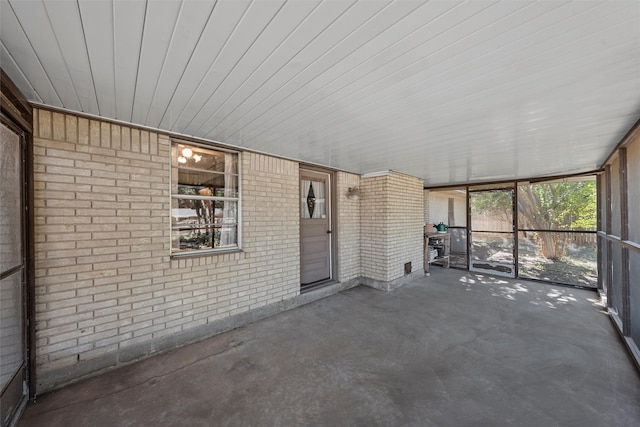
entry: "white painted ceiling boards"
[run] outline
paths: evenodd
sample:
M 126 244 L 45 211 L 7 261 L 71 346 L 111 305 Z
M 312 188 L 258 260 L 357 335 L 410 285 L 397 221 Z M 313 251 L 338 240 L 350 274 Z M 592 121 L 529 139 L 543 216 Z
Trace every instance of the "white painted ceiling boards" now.
M 255 0 L 182 1 L 92 0 L 1 0 L 1 65 L 30 101 L 222 142 L 359 173 L 391 169 L 422 178 L 429 185 L 534 177 L 596 170 L 640 116 L 640 0 L 521 1 Z

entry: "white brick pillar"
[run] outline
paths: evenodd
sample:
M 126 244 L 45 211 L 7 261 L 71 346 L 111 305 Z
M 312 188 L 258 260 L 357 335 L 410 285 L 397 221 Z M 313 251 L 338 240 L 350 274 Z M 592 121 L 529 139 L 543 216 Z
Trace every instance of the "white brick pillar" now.
M 399 286 L 409 279 L 423 273 L 423 246 L 424 200 L 423 183 L 421 179 L 391 171 L 382 173 L 365 175 L 361 178 L 361 252 L 362 274 L 367 285 L 386 290 Z M 411 273 L 407 274 L 404 269 L 407 263 L 411 263 Z

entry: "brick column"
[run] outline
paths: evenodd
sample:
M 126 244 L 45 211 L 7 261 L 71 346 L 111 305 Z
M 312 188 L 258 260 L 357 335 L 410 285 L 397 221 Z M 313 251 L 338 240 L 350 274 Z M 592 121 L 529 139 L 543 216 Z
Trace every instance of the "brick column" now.
M 423 273 L 423 244 L 424 200 L 423 183 L 420 179 L 399 173 L 391 171 L 377 174 L 365 175 L 361 178 L 362 197 L 361 204 L 361 257 L 363 281 L 366 285 L 385 290 L 390 290 L 401 285 L 410 279 Z M 411 263 L 411 273 L 405 274 L 406 263 Z

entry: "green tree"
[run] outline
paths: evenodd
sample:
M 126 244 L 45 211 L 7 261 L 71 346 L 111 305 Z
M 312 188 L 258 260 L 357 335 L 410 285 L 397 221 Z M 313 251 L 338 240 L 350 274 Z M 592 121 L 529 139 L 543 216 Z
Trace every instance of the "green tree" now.
M 541 183 L 520 185 L 518 191 L 519 228 L 541 230 L 596 230 L 596 188 L 595 181 L 588 181 Z M 543 255 L 549 259 L 556 260 L 565 256 L 570 239 L 570 233 L 559 233 L 545 232 L 539 234 Z
M 529 184 L 522 184 L 518 186 L 518 198 L 519 228 L 534 230 L 596 230 L 596 185 L 594 180 L 585 180 L 572 182 L 552 182 Z M 485 213 L 499 220 L 511 222 L 513 206 L 510 193 L 502 190 L 475 192 L 471 202 L 472 212 Z M 570 233 L 538 232 L 537 236 L 541 242 L 542 253 L 547 259 L 558 260 L 565 256 L 570 240 Z
M 485 191 L 473 192 L 471 198 L 471 211 L 475 214 L 483 214 L 491 217 L 496 220 L 511 223 L 513 222 L 513 196 L 510 190 L 489 190 Z

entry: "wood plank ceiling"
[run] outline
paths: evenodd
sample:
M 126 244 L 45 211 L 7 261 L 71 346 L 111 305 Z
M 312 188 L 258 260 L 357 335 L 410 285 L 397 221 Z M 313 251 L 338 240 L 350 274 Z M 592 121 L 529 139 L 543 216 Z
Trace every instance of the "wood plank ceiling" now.
M 392 169 L 425 179 L 426 186 L 555 175 L 596 170 L 640 115 L 640 1 L 507 1 L 271 0 L 165 1 L 119 0 L 39 1 L 1 0 L 1 66 L 32 102 L 176 132 L 360 173 Z

